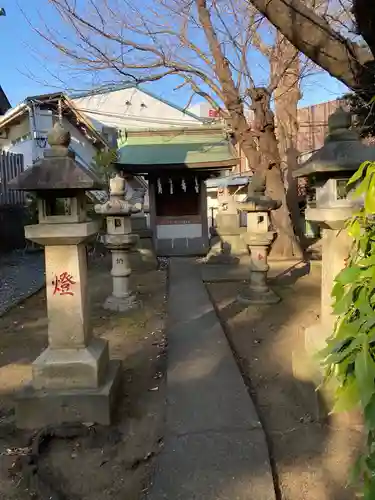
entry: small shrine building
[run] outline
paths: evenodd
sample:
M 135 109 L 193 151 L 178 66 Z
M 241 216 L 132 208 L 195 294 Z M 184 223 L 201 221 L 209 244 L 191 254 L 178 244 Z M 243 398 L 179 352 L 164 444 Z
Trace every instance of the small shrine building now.
M 217 126 L 203 127 L 195 128 L 140 131 L 128 131 L 119 142 L 118 163 L 114 166 L 126 175 L 142 175 L 148 180 L 149 194 L 150 228 L 153 233 L 154 244 L 157 255 L 161 256 L 184 255 L 205 255 L 209 248 L 209 237 L 207 211 L 207 194 L 205 182 L 208 178 L 230 173 L 239 161 L 234 148 L 222 128 Z

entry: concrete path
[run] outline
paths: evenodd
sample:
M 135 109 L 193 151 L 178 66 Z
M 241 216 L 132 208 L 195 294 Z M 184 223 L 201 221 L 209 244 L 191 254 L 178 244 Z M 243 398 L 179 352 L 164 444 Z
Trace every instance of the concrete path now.
M 158 459 L 153 485 L 148 496 L 149 500 L 275 500 L 275 496 L 265 437 L 252 401 L 248 394 L 226 338 L 201 279 L 198 266 L 192 261 L 177 258 L 170 261 L 168 312 L 169 316 L 168 331 L 169 348 L 167 382 L 167 414 L 165 447 Z

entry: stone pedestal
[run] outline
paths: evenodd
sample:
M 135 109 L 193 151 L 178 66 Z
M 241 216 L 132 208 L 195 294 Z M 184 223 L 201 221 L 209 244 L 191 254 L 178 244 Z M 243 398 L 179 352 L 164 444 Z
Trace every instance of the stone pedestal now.
M 352 209 L 347 207 L 333 208 L 310 209 L 305 213 L 309 219 L 319 224 L 322 234 L 321 292 L 321 306 L 320 319 L 318 323 L 305 329 L 304 351 L 293 351 L 292 356 L 293 373 L 296 379 L 303 381 L 311 381 L 320 389 L 316 393 L 315 417 L 319 420 L 326 420 L 328 413 L 328 408 L 333 407 L 333 396 L 334 388 L 329 385 L 321 386 L 323 379 L 322 371 L 317 356 L 319 351 L 326 347 L 326 339 L 333 334 L 336 318 L 332 309 L 333 299 L 331 295 L 336 277 L 345 266 L 345 262 L 349 255 L 352 241 L 344 228 L 345 222 L 351 215 Z
M 110 234 L 107 234 L 104 240 L 106 247 L 111 250 L 112 260 L 112 265 L 111 274 L 113 282 L 113 289 L 112 293 L 106 300 L 103 306 L 106 309 L 115 311 L 124 312 L 140 305 L 131 289 L 129 281 L 132 270 L 130 264 L 130 249 L 136 245 L 137 241 L 137 236 L 131 234 L 127 235 L 123 235 L 120 242 Z
M 17 427 L 23 429 L 35 429 L 44 427 L 48 425 L 58 425 L 69 422 L 96 423 L 103 425 L 110 425 L 113 420 L 116 403 L 121 383 L 120 374 L 120 362 L 110 361 L 107 368 L 105 377 L 101 385 L 94 388 L 79 388 L 73 389 L 69 387 L 58 389 L 36 389 L 31 385 L 26 386 L 22 392 L 17 398 L 16 407 L 16 419 Z
M 250 278 L 248 286 L 243 289 L 238 297 L 239 302 L 247 304 L 273 304 L 280 302 L 280 297 L 276 295 L 274 291 L 269 288 L 267 281 L 267 275 L 269 268 L 267 260 L 268 249 L 275 236 L 274 232 L 270 231 L 266 233 L 255 233 L 248 232 L 243 238 L 249 248 L 250 254 Z
M 116 393 L 120 379 L 120 363 L 109 360 L 108 344 L 105 340 L 93 338 L 90 320 L 89 290 L 87 280 L 87 266 L 85 242 L 97 233 L 100 223 L 87 219 L 85 189 L 101 189 L 100 181 L 77 164 L 68 148 L 70 136 L 57 124 L 49 137 L 51 149 L 45 151 L 45 157 L 13 181 L 15 189 L 37 190 L 39 198 L 39 224 L 25 227 L 25 237 L 45 247 L 46 288 L 48 321 L 48 348 L 32 363 L 32 381 L 17 395 L 16 412 L 17 427 L 31 429 L 68 422 L 88 422 L 110 425 L 112 417 Z
M 93 338 L 90 322 L 90 311 L 88 295 L 86 251 L 83 237 L 70 238 L 71 244 L 64 245 L 65 236 L 69 242 L 69 233 L 79 232 L 80 223 L 69 229 L 74 224 L 41 224 L 37 226 L 26 227 L 26 237 L 40 244 L 46 245 L 45 254 L 48 325 L 48 348 L 32 363 L 32 381 L 17 395 L 16 414 L 17 426 L 21 428 L 37 428 L 52 424 L 56 425 L 65 422 L 95 422 L 104 425 L 110 425 L 116 392 L 119 386 L 120 368 L 119 362 L 109 362 L 108 342 Z M 88 237 L 99 229 L 92 224 L 93 233 L 84 230 Z M 54 243 L 49 247 L 49 241 Z M 75 238 L 76 244 L 71 243 Z
M 269 268 L 268 261 L 268 251 L 275 236 L 275 232 L 271 230 L 270 212 L 278 208 L 281 203 L 268 197 L 265 193 L 265 178 L 254 175 L 252 183 L 247 199 L 243 202 L 238 203 L 238 206 L 241 211 L 247 212 L 247 232 L 243 235 L 243 239 L 250 251 L 250 279 L 249 283 L 241 292 L 238 297 L 238 301 L 245 304 L 271 304 L 279 302 L 280 298 L 269 288 L 267 281 L 267 275 Z
M 358 133 L 352 126 L 351 114 L 339 109 L 329 117 L 328 124 L 329 131 L 323 147 L 312 154 L 310 158 L 299 168 L 293 173 L 294 177 L 310 177 L 311 193 L 310 207 L 306 211 L 306 219 L 319 225 L 322 231 L 322 268 L 321 291 L 321 307 L 320 322 L 305 330 L 305 346 L 304 353 L 300 350 L 293 353 L 293 371 L 296 378 L 300 380 L 311 380 L 319 389 L 320 399 L 327 404 L 317 406 L 317 416 L 321 418 L 327 416 L 327 408 L 332 408 L 332 388 L 326 385 L 321 386 L 323 376 L 317 356 L 318 351 L 325 347 L 327 338 L 333 334 L 336 320 L 332 308 L 333 299 L 331 295 L 335 278 L 345 266 L 345 260 L 349 255 L 351 244 L 350 238 L 344 228 L 345 222 L 351 217 L 356 205 L 361 205 L 361 200 L 353 198 L 353 190 L 357 186 L 347 184 L 352 175 L 364 161 L 375 161 L 375 148 L 367 146 L 362 143 Z
M 129 281 L 131 273 L 130 258 L 130 253 L 135 247 L 138 241 L 138 236 L 132 233 L 131 214 L 140 212 L 142 209 L 142 203 L 140 199 L 131 200 L 131 193 L 126 200 L 126 180 L 117 174 L 114 178 L 110 180 L 110 197 L 108 201 L 102 205 L 95 205 L 96 212 L 107 216 L 107 233 L 104 237 L 104 245 L 111 251 L 112 257 L 112 267 L 111 274 L 113 281 L 113 287 L 112 294 L 106 299 L 103 308 L 115 311 L 125 312 L 139 305 L 135 295 L 130 288 Z

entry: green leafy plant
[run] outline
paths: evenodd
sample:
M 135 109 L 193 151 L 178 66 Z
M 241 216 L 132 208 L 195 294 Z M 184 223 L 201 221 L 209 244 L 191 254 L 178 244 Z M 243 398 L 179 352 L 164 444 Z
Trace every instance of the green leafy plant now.
M 117 149 L 108 149 L 110 150 L 105 150 L 97 152 L 92 162 L 91 167 L 101 180 L 107 185 L 112 174 L 113 164 L 117 162 L 118 156 Z
M 352 198 L 363 198 L 363 207 L 356 211 L 346 225 L 346 229 L 353 240 L 352 250 L 347 260 L 345 268 L 336 277 L 332 293 L 334 303 L 333 310 L 337 317 L 333 334 L 328 338 L 326 347 L 320 354 L 325 370 L 325 383 L 332 383 L 335 388 L 335 400 L 333 412 L 347 411 L 360 407 L 363 415 L 367 437 L 365 450 L 354 467 L 352 480 L 359 483 L 365 500 L 375 500 L 375 217 L 375 162 L 364 162 L 349 181 L 348 188 L 353 189 Z

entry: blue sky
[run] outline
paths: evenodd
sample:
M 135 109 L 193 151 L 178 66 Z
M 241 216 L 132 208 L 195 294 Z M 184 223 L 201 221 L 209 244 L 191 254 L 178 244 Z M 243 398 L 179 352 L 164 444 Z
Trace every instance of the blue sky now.
M 12 104 L 15 105 L 27 96 L 59 90 L 64 86 L 58 83 L 52 76 L 58 74 L 65 84 L 74 86 L 65 73 L 58 71 L 58 59 L 53 49 L 42 40 L 38 34 L 33 31 L 28 20 L 34 25 L 40 25 L 42 16 L 44 21 L 53 25 L 57 20 L 48 4 L 48 0 L 0 0 L 0 7 L 4 7 L 6 11 L 6 17 L 0 17 L 0 59 L 1 63 L 0 78 L 0 83 Z M 346 89 L 341 83 L 324 73 L 320 73 L 314 76 L 306 77 L 303 83 L 303 97 L 299 105 L 308 105 L 334 99 L 345 93 Z M 176 85 L 175 80 L 170 79 L 149 84 L 149 89 L 164 98 L 185 106 L 188 97 L 185 93 L 173 91 Z M 42 15 L 37 9 L 36 5 L 43 11 Z M 28 21 L 22 11 L 27 15 Z

